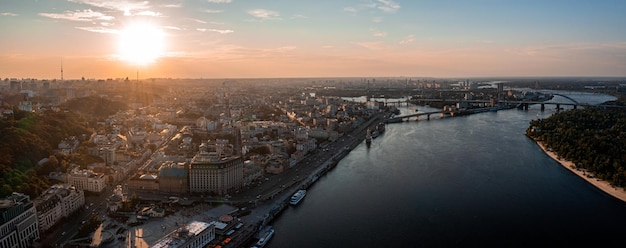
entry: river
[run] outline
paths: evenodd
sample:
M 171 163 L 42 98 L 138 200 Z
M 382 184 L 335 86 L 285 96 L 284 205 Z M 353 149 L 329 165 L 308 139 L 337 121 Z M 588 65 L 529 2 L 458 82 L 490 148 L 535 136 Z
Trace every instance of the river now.
M 542 152 L 538 146 L 524 135 L 531 119 L 546 118 L 555 113 L 553 105 L 547 105 L 545 111 L 540 111 L 539 106 L 531 106 L 528 111 L 514 109 L 483 113 L 460 117 L 414 121 L 388 124 L 385 133 L 374 140 L 369 148 L 364 143 L 358 146 L 331 171 L 310 188 L 306 197 L 299 205 L 288 207 L 272 224 L 276 232 L 267 248 L 294 247 L 511 247 L 583 245 L 598 247 L 623 245 L 626 241 L 623 228 L 626 224 L 626 204 L 604 193 L 567 170 Z M 596 104 L 606 100 L 594 95 L 572 94 L 572 98 Z M 416 106 L 401 107 L 402 114 L 412 113 Z M 436 109 L 418 106 L 420 111 L 431 111 Z M 558 95 L 552 101 L 568 101 Z

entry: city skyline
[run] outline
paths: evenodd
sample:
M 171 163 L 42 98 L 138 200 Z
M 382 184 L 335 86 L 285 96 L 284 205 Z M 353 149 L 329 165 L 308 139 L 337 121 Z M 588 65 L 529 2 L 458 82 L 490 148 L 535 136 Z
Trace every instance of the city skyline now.
M 626 6 L 623 1 L 428 1 L 372 0 L 350 1 L 254 1 L 232 0 L 170 1 L 58 0 L 44 2 L 3 0 L 0 9 L 0 26 L 5 33 L 0 45 L 0 78 L 26 78 L 61 79 L 61 68 L 66 79 L 89 78 L 135 78 L 137 71 L 139 78 L 235 78 L 290 77 L 469 77 L 582 76 L 626 76 L 626 34 L 622 32 L 626 19 L 622 12 Z

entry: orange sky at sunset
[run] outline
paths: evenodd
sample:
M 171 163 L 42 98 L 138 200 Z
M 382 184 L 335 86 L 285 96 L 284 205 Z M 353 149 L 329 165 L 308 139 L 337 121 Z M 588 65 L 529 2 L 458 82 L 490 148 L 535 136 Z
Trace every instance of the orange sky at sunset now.
M 29 78 L 52 79 L 59 78 L 62 63 L 65 78 L 135 78 L 138 70 L 140 78 L 170 77 L 175 78 L 328 77 L 394 77 L 570 76 L 624 76 L 626 72 L 626 34 L 622 31 L 626 18 L 619 10 L 626 9 L 626 1 L 599 1 L 594 4 L 584 1 L 485 1 L 413 1 L 375 0 L 295 2 L 291 1 L 241 1 L 235 0 L 165 1 L 54 0 L 38 3 L 29 0 L 4 2 L 0 8 L 0 27 L 3 31 L 3 38 L 0 42 L 0 78 Z M 137 23 L 145 26 L 129 31 Z M 128 53 L 144 57 L 131 59 Z M 123 42 L 135 45 L 124 49 Z

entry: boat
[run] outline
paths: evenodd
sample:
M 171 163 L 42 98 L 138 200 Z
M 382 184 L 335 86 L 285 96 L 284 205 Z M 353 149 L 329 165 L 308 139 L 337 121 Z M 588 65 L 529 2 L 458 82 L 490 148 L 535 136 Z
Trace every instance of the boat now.
M 290 200 L 290 204 L 293 205 L 297 205 L 306 195 L 307 190 L 302 189 L 300 190 L 299 190 L 295 193 L 292 196 Z
M 365 140 L 367 145 L 371 144 L 372 137 L 370 129 L 368 128 L 366 133 Z
M 273 237 L 274 233 L 274 229 L 270 226 L 265 230 L 267 230 L 260 238 L 259 240 L 254 247 L 255 248 L 261 248 L 265 246 L 269 240 Z
M 313 183 L 317 181 L 319 177 L 317 174 L 313 176 L 311 182 Z

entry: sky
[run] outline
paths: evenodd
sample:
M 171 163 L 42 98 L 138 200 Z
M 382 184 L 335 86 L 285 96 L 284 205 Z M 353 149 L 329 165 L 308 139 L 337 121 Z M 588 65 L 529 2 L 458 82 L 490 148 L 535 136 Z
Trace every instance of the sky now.
M 523 77 L 548 76 L 626 76 L 626 1 L 620 0 L 322 0 L 139 0 L 0 0 L 0 78 L 60 79 L 62 67 L 64 79 L 93 78 L 256 78 L 289 77 Z

